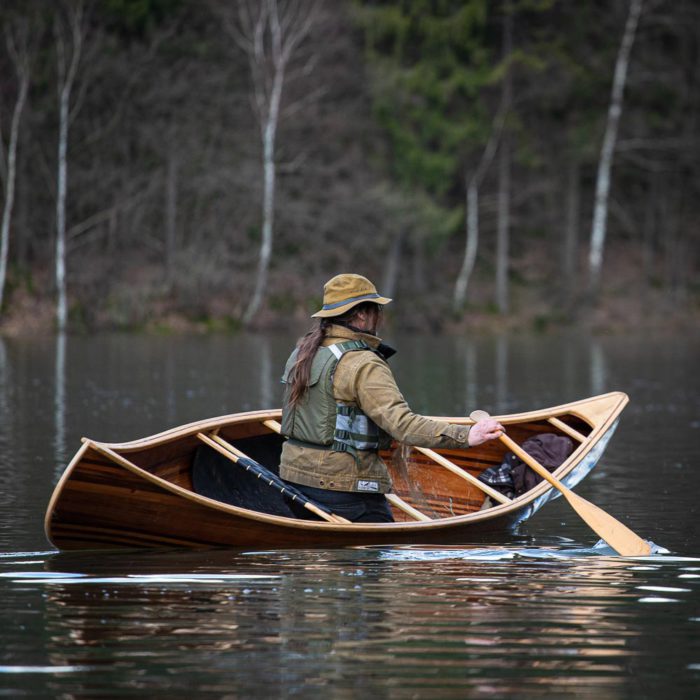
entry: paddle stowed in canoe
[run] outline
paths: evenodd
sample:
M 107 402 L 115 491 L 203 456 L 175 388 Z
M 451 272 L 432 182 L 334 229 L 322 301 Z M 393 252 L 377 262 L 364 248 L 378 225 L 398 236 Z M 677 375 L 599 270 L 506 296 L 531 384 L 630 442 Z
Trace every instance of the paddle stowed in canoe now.
M 328 522 L 343 523 L 349 524 L 348 520 L 332 513 L 330 509 L 321 504 L 313 502 L 297 489 L 284 481 L 278 476 L 248 457 L 242 452 L 215 434 L 207 435 L 198 432 L 198 438 L 215 450 L 257 477 L 269 486 L 279 491 L 282 495 L 287 496 L 293 501 L 297 501 L 308 510 Z
M 336 517 L 314 513 L 294 502 L 230 459 L 237 452 L 268 470 L 279 487 L 278 467 L 283 439 L 267 422 L 280 420 L 281 411 L 259 411 L 231 415 L 192 423 L 146 438 L 124 443 L 106 443 L 86 440 L 66 469 L 53 494 L 47 510 L 45 528 L 49 540 L 60 549 L 145 546 L 324 547 L 373 544 L 462 544 L 486 531 L 508 528 L 529 517 L 560 492 L 545 481 L 512 500 L 496 491 L 496 498 L 477 477 L 487 468 L 500 465 L 508 448 L 497 440 L 466 450 L 423 450 L 396 443 L 382 454 L 395 484 L 389 499 L 396 522 L 372 524 L 332 522 Z M 553 474 L 556 480 L 570 490 L 596 465 L 613 433 L 628 396 L 619 391 L 547 409 L 494 417 L 506 427 L 508 436 L 517 443 L 546 432 L 573 437 L 577 448 Z M 447 417 L 450 422 L 472 424 L 472 419 Z M 204 435 L 222 450 L 202 440 Z

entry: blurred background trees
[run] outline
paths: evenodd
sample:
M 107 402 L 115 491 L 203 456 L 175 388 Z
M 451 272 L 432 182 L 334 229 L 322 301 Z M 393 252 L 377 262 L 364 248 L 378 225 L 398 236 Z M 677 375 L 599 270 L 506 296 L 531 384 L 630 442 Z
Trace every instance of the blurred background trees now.
M 87 329 L 201 323 L 232 328 L 246 321 L 269 327 L 305 317 L 319 302 L 322 283 L 331 275 L 352 269 L 372 277 L 386 294 L 399 296 L 393 317 L 407 325 L 432 328 L 483 320 L 543 324 L 592 318 L 603 323 L 633 323 L 676 315 L 691 318 L 700 309 L 698 209 L 700 182 L 698 136 L 700 6 L 690 0 L 624 0 L 571 3 L 554 0 L 345 0 L 317 3 L 288 63 L 270 144 L 270 98 L 274 93 L 274 52 L 254 71 L 255 45 L 243 40 L 240 9 L 274 6 L 283 20 L 311 3 L 283 0 L 254 3 L 231 0 L 5 0 L 0 8 L 0 170 L 2 230 L 0 253 L 0 323 L 7 333 L 27 326 L 29 315 L 48 328 L 61 324 L 61 288 L 67 327 Z M 641 7 L 628 59 L 609 164 L 609 185 L 599 269 L 591 268 L 591 230 L 615 73 L 629 16 Z M 269 24 L 263 47 L 275 51 Z

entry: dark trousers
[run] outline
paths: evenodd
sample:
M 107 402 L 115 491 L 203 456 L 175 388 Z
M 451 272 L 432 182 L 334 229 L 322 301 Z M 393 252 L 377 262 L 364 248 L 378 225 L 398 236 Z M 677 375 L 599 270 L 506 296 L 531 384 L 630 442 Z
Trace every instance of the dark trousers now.
M 353 492 L 335 491 L 295 484 L 296 488 L 307 496 L 311 500 L 327 506 L 332 512 L 353 522 L 393 522 L 394 520 L 387 502 L 383 494 L 368 494 Z

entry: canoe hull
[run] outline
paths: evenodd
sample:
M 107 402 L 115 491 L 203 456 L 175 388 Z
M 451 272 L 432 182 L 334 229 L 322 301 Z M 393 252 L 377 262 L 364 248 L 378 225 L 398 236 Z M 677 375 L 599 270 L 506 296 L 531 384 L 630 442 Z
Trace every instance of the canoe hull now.
M 481 509 L 470 505 L 471 511 L 449 517 L 439 516 L 427 522 L 405 519 L 395 523 L 346 525 L 267 514 L 213 500 L 194 492 L 190 475 L 192 455 L 198 432 L 216 427 L 245 437 L 256 434 L 265 418 L 278 416 L 280 412 L 256 412 L 191 424 L 143 440 L 119 444 L 86 442 L 75 456 L 55 490 L 46 514 L 46 530 L 49 541 L 62 550 L 147 547 L 326 548 L 345 546 L 427 544 L 465 544 L 477 541 L 482 534 L 510 529 L 530 516 L 559 493 L 543 482 L 527 493 L 509 503 Z M 603 397 L 611 397 L 591 408 L 581 402 L 580 410 L 569 409 L 571 414 L 584 418 L 592 426 L 588 436 L 556 474 L 571 488 L 595 467 L 614 431 L 619 413 L 627 402 L 627 396 L 618 392 Z M 514 435 L 520 425 L 537 425 L 551 414 L 565 415 L 568 405 L 542 412 L 501 418 L 506 424 L 511 421 Z M 413 473 L 426 475 L 420 490 L 435 499 L 436 481 L 424 467 Z M 450 493 L 473 487 L 448 473 L 455 480 L 444 487 Z M 461 466 L 470 471 L 477 468 L 466 459 Z M 495 452 L 491 461 L 496 464 L 500 456 Z M 410 491 L 403 491 L 401 497 L 410 498 Z
M 117 465 L 99 465 L 99 474 L 104 484 L 97 492 L 93 488 L 96 471 L 77 473 L 64 493 L 55 515 L 50 538 L 59 549 L 85 549 L 151 547 L 182 547 L 195 548 L 218 547 L 273 547 L 277 548 L 350 546 L 387 544 L 462 544 L 471 541 L 476 534 L 504 530 L 525 519 L 529 504 L 498 517 L 472 523 L 467 516 L 440 520 L 433 523 L 401 523 L 340 526 L 317 522 L 270 517 L 269 519 L 217 509 L 210 504 L 186 498 L 157 484 L 145 482 Z

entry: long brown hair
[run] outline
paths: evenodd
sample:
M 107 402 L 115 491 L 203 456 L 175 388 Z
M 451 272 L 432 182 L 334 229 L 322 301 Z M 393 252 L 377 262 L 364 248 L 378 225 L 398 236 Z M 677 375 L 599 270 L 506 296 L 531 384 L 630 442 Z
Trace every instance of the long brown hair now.
M 331 325 L 351 326 L 352 321 L 362 312 L 373 312 L 379 314 L 381 307 L 373 302 L 363 302 L 345 313 L 335 317 L 318 319 L 318 323 L 311 328 L 297 343 L 297 355 L 296 360 L 287 378 L 290 389 L 288 404 L 292 408 L 302 399 L 308 388 L 311 368 L 314 356 L 321 345 Z

